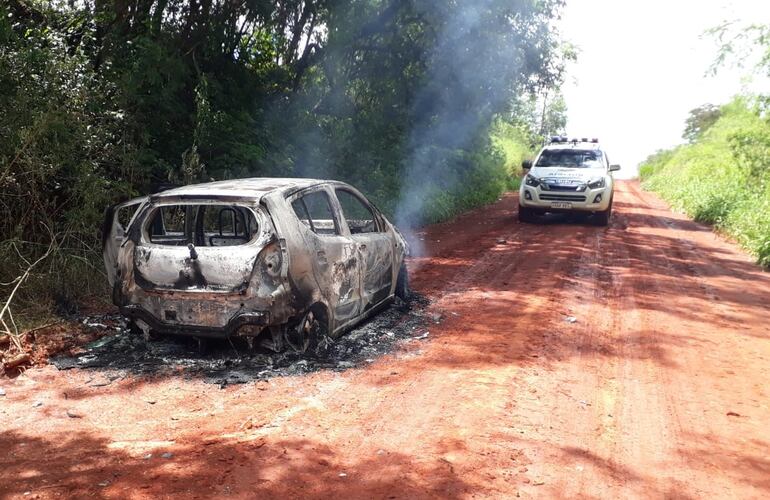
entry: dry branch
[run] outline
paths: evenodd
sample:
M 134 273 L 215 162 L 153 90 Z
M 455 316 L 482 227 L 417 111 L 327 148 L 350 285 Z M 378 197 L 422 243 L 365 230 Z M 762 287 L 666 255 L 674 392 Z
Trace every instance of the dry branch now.
M 2 330 L 0 330 L 0 334 L 5 334 L 12 340 L 14 345 L 19 352 L 23 350 L 20 336 L 10 309 L 11 304 L 16 293 L 35 267 L 49 256 L 53 250 L 58 237 L 53 234 L 49 227 L 44 225 L 51 235 L 51 241 L 45 253 L 36 260 L 31 263 L 21 255 L 14 243 L 12 245 L 24 262 L 28 264 L 24 273 L 11 282 L 15 284 L 4 304 L 0 313 L 0 325 L 2 325 Z M 13 328 L 12 330 L 6 321 L 6 314 Z
M 11 370 L 29 362 L 30 360 L 30 355 L 26 353 L 23 353 L 4 361 L 4 368 L 6 371 Z

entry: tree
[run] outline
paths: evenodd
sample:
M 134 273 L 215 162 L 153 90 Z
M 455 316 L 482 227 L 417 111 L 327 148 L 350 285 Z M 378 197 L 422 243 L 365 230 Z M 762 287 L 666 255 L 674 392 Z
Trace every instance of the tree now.
M 0 4 L 0 185 L 3 191 L 0 219 L 0 241 L 24 239 L 31 261 L 49 236 L 40 231 L 39 220 L 72 236 L 59 268 L 68 270 L 51 286 L 40 276 L 38 292 L 44 296 L 72 281 L 68 293 L 90 288 L 71 278 L 81 262 L 89 282 L 98 283 L 99 241 L 96 229 L 104 206 L 166 184 L 250 176 L 318 176 L 347 180 L 359 186 L 387 212 L 402 212 L 401 222 L 417 223 L 495 198 L 501 188 L 502 160 L 489 138 L 491 126 L 498 116 L 509 116 L 518 97 L 547 89 L 549 96 L 542 126 L 558 129 L 562 107 L 555 97 L 567 57 L 553 24 L 563 0 L 447 0 L 283 0 L 272 2 L 257 0 L 92 0 L 74 1 L 10 0 Z M 17 275 L 21 265 L 11 257 L 0 266 L 0 283 Z
M 685 129 L 682 137 L 689 142 L 693 143 L 703 136 L 706 131 L 714 125 L 721 116 L 721 108 L 712 104 L 705 104 L 690 111 L 685 123 Z
M 735 21 L 726 21 L 707 31 L 707 34 L 715 38 L 719 46 L 717 56 L 711 66 L 711 70 L 714 74 L 725 64 L 740 66 L 750 65 L 754 71 L 758 71 L 770 76 L 770 24 L 753 24 L 742 26 Z

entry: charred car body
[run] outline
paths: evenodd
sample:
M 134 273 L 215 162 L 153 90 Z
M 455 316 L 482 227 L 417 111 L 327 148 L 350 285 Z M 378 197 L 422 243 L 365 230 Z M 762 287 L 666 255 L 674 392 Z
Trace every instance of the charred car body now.
M 405 260 L 409 246 L 395 227 L 356 189 L 341 182 L 304 179 L 254 178 L 185 186 L 110 207 L 105 214 L 103 233 L 103 253 L 113 301 L 133 324 L 149 335 L 149 331 L 205 337 L 245 336 L 250 339 L 260 337 L 262 343 L 277 351 L 287 347 L 304 352 L 327 336 L 336 337 L 398 296 L 406 298 L 408 287 Z

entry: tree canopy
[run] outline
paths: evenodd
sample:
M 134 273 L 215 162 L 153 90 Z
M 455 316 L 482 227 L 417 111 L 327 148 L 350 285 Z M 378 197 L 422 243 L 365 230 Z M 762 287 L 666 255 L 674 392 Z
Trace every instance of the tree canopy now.
M 549 89 L 556 92 L 563 76 L 564 46 L 553 26 L 563 0 L 277 0 L 271 3 L 258 0 L 6 0 L 0 4 L 0 188 L 2 192 L 0 241 L 34 245 L 46 244 L 50 236 L 40 223 L 66 238 L 67 262 L 92 262 L 98 253 L 97 234 L 103 206 L 155 190 L 166 184 L 252 176 L 310 176 L 346 180 L 361 188 L 385 211 L 412 225 L 497 197 L 506 177 L 500 151 L 490 138 L 491 126 L 501 118 L 513 122 L 514 103 Z M 532 119 L 521 125 L 539 131 Z

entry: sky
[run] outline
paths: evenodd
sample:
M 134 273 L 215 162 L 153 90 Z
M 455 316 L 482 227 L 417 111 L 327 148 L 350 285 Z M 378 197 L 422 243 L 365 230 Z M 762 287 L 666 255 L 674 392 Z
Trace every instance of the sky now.
M 753 23 L 770 24 L 770 0 L 568 0 L 559 27 L 565 39 L 579 47 L 578 61 L 569 67 L 567 81 L 563 90 L 568 109 L 567 133 L 571 136 L 598 137 L 612 162 L 622 165 L 621 178 L 634 176 L 639 163 L 656 150 L 682 143 L 681 135 L 689 111 L 705 103 L 722 104 L 739 92 L 763 90 L 770 94 L 770 82 L 760 77 L 747 77 L 747 69 L 726 67 L 713 76 L 706 75 L 717 54 L 718 43 L 703 32 L 727 20 L 737 20 L 741 25 Z

